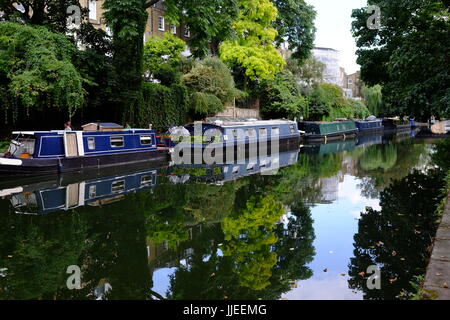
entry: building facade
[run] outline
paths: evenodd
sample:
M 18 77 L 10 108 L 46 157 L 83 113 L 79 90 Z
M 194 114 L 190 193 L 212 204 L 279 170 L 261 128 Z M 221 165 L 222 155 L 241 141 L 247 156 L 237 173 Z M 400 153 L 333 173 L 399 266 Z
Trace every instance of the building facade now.
M 323 81 L 326 83 L 334 84 L 342 87 L 343 80 L 340 65 L 340 55 L 339 51 L 329 48 L 318 48 L 313 49 L 312 53 L 314 58 L 319 61 L 323 63 L 325 67 L 323 75 Z
M 191 37 L 190 31 L 188 27 L 184 25 L 176 26 L 169 23 L 165 16 L 166 10 L 164 6 L 161 2 L 159 2 L 147 9 L 148 18 L 143 40 L 147 41 L 150 37 L 155 36 L 161 37 L 166 33 L 170 33 L 178 37 L 187 42 Z M 107 25 L 103 17 L 104 13 L 103 6 L 104 0 L 81 0 L 80 2 L 82 6 L 89 9 L 88 19 L 93 26 L 106 32 L 111 35 L 111 30 Z

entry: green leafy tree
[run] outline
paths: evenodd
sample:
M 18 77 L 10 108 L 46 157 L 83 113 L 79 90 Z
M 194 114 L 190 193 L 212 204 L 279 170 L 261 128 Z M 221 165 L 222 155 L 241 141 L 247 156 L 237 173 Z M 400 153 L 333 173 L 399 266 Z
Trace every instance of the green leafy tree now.
M 260 109 L 264 117 L 272 119 L 277 118 L 287 118 L 294 119 L 295 117 L 299 118 L 302 116 L 306 117 L 308 110 L 308 103 L 306 98 L 301 93 L 301 89 L 291 72 L 286 70 L 277 75 L 274 79 L 263 82 L 262 87 Z
M 177 69 L 181 62 L 181 54 L 185 47 L 186 43 L 182 40 L 169 33 L 165 33 L 163 37 L 152 37 L 145 43 L 143 60 L 145 76 L 149 78 L 158 78 L 158 80 L 167 80 L 162 83 L 168 85 L 174 82 L 179 82 L 179 80 L 175 78 L 178 73 Z M 162 75 L 165 72 L 170 72 L 174 75 L 168 79 Z
M 358 62 L 361 66 L 361 78 L 368 86 L 381 85 L 385 104 L 385 115 L 408 115 L 427 120 L 431 115 L 446 116 L 450 115 L 450 73 L 448 68 L 449 62 L 450 39 L 449 34 L 450 30 L 449 9 L 448 2 L 443 0 L 409 0 L 405 1 L 371 0 L 367 5 L 378 5 L 381 10 L 381 26 L 377 29 L 368 29 L 367 24 L 370 14 L 366 12 L 366 8 L 357 9 L 353 11 L 353 33 L 357 41 L 358 51 Z
M 363 86 L 361 90 L 365 103 L 366 104 L 368 109 L 373 115 L 377 116 L 381 115 L 384 111 L 383 99 L 382 92 L 382 87 L 379 85 L 375 85 L 377 86 L 371 87 Z
M 304 91 L 309 93 L 312 89 L 313 86 L 317 85 L 323 81 L 323 74 L 325 67 L 323 63 L 317 60 L 313 57 L 309 57 L 304 61 L 302 65 L 299 65 L 298 61 L 294 59 L 290 58 L 287 59 L 287 69 L 292 72 L 297 82 L 302 86 Z
M 282 71 L 285 64 L 284 60 L 273 44 L 277 36 L 277 32 L 272 26 L 272 21 L 276 19 L 277 15 L 277 10 L 273 4 L 268 0 L 238 0 L 239 6 L 239 18 L 232 24 L 236 35 L 233 39 L 224 41 L 221 45 L 220 50 L 220 56 L 223 61 L 233 66 L 240 68 L 245 76 L 253 80 L 258 79 L 262 80 L 267 79 L 273 79 L 278 72 Z
M 66 112 L 70 118 L 77 110 L 84 105 L 85 91 L 82 84 L 87 80 L 82 77 L 72 62 L 76 53 L 76 47 L 63 35 L 50 32 L 45 27 L 36 27 L 21 25 L 17 23 L 3 22 L 0 26 L 0 76 L 2 104 L 3 109 L 28 110 L 32 109 L 41 111 L 49 108 Z
M 303 0 L 272 0 L 272 1 L 278 10 L 278 16 L 274 25 L 278 32 L 277 41 L 277 45 L 280 45 L 287 41 L 288 47 L 292 52 L 292 57 L 298 65 L 302 65 L 310 56 L 311 52 L 314 47 L 315 34 L 316 30 L 314 23 L 316 13 L 313 6 L 309 5 Z

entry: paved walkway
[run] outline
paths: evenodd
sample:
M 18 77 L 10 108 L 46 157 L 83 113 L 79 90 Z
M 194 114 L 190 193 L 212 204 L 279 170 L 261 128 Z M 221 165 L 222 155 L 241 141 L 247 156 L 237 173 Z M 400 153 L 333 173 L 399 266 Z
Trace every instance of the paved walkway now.
M 424 289 L 425 293 L 429 298 L 439 300 L 450 300 L 450 289 L 448 288 L 450 285 L 450 193 L 449 195 L 442 220 L 442 221 L 438 229 L 434 246 L 429 266 L 428 266 L 424 284 Z

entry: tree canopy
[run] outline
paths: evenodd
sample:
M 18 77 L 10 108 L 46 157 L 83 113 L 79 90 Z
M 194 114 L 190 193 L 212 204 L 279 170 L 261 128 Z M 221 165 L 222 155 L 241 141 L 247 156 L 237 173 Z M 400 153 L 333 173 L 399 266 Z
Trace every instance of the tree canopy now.
M 16 108 L 36 109 L 51 108 L 69 113 L 69 117 L 73 115 L 75 111 L 83 106 L 85 94 L 83 84 L 85 80 L 80 74 L 72 62 L 76 49 L 74 45 L 63 35 L 58 33 L 53 33 L 42 27 L 25 26 L 17 23 L 3 22 L 0 26 L 0 81 L 1 85 L 0 94 L 3 102 L 2 108 Z
M 404 1 L 370 0 L 367 5 L 378 5 L 381 10 L 381 26 L 377 29 L 367 29 L 368 14 L 365 7 L 353 11 L 353 33 L 357 41 L 358 51 L 358 62 L 361 66 L 361 78 L 367 85 L 372 86 L 379 84 L 383 87 L 383 96 L 385 103 L 385 114 L 390 115 L 409 115 L 422 118 L 428 118 L 432 115 L 439 116 L 448 116 L 450 112 L 450 61 L 450 26 L 448 1 L 443 0 L 408 0 Z

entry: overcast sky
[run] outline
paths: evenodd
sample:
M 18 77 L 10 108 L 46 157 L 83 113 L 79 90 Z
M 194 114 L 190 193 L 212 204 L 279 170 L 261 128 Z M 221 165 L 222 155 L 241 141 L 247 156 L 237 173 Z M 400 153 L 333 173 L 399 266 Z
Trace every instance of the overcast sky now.
M 306 0 L 306 2 L 314 6 L 317 13 L 315 24 L 317 29 L 315 45 L 318 47 L 329 47 L 340 51 L 341 61 L 341 66 L 345 68 L 347 73 L 352 73 L 360 69 L 356 62 L 356 57 L 355 53 L 357 49 L 354 38 L 351 33 L 351 24 L 352 20 L 351 15 L 352 9 L 360 8 L 366 6 L 367 0 Z

